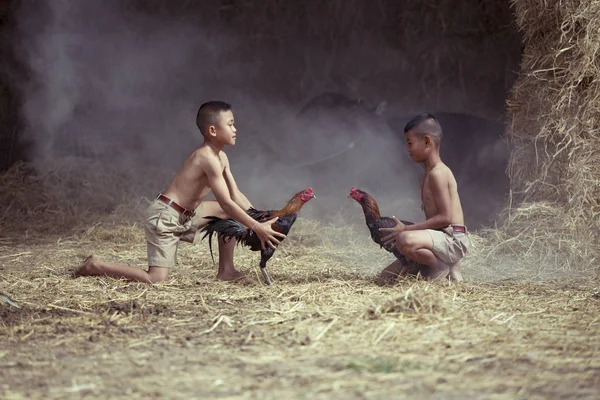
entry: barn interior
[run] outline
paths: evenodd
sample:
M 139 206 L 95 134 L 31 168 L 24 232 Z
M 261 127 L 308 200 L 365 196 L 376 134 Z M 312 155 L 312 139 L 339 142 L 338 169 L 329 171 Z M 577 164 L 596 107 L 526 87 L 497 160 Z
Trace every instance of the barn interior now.
M 600 3 L 594 0 L 463 0 L 459 1 L 318 0 L 130 0 L 78 1 L 7 0 L 0 3 L 0 380 L 0 397 L 13 398 L 299 398 L 480 398 L 597 398 L 600 379 L 597 306 L 600 295 L 600 178 L 598 145 L 600 124 Z M 179 246 L 179 264 L 167 282 L 151 286 L 103 277 L 70 279 L 69 273 L 89 254 L 145 269 L 147 258 L 141 215 L 148 203 L 167 185 L 184 158 L 203 141 L 194 122 L 199 104 L 214 98 L 232 103 L 238 131 L 237 146 L 225 149 L 240 188 L 258 208 L 279 208 L 298 190 L 311 186 L 318 196 L 304 207 L 290 234 L 269 263 L 275 285 L 234 285 L 217 281 L 206 240 Z M 407 159 L 402 128 L 411 117 L 427 111 L 438 117 L 444 131 L 442 157 L 456 174 L 472 246 L 462 263 L 465 283 L 441 285 L 412 278 L 399 279 L 395 286 L 380 286 L 377 276 L 391 257 L 370 240 L 360 207 L 346 196 L 353 185 L 375 195 L 383 214 L 422 222 L 418 184 L 424 170 Z M 257 254 L 238 246 L 234 262 L 251 275 L 259 276 Z
M 345 198 L 350 187 L 378 181 L 363 189 L 377 192 L 386 211 L 414 219 L 422 218 L 418 206 L 418 181 L 422 170 L 407 159 L 403 133 L 404 124 L 413 116 L 426 111 L 439 116 L 446 134 L 441 153 L 456 173 L 471 229 L 493 225 L 508 196 L 508 148 L 502 143 L 506 122 L 506 96 L 516 77 L 521 54 L 521 39 L 507 2 L 464 2 L 458 7 L 449 1 L 430 4 L 379 2 L 377 8 L 365 1 L 330 3 L 324 8 L 320 2 L 174 2 L 131 1 L 106 3 L 24 3 L 18 8 L 5 3 L 3 88 L 2 166 L 6 170 L 22 159 L 41 171 L 69 168 L 77 173 L 58 172 L 67 188 L 84 182 L 96 192 L 104 192 L 100 212 L 118 206 L 108 170 L 97 177 L 78 176 L 83 169 L 72 164 L 99 164 L 93 170 L 120 165 L 123 172 L 135 169 L 142 175 L 151 168 L 154 182 L 128 197 L 152 196 L 162 190 L 181 162 L 202 140 L 195 126 L 195 114 L 201 102 L 219 98 L 234 105 L 239 138 L 237 146 L 229 149 L 236 177 L 247 196 L 265 207 L 273 207 L 305 186 L 315 185 L 316 176 L 329 169 L 331 184 L 346 176 L 347 188 L 330 188 L 327 181 L 315 188 L 321 200 L 307 215 L 330 223 L 355 222 Z M 318 127 L 296 117 L 306 104 L 324 94 L 335 94 L 362 105 L 363 110 L 343 110 L 344 104 L 330 104 L 326 113 L 337 117 Z M 363 136 L 382 141 L 383 149 L 370 145 L 347 149 Z M 90 203 L 79 191 L 69 193 L 59 202 Z M 361 114 L 382 104 L 386 110 L 376 120 Z M 385 172 L 400 161 L 393 177 L 384 180 Z M 155 179 L 157 172 L 166 175 L 163 180 Z M 352 163 L 343 162 L 344 157 L 356 160 Z

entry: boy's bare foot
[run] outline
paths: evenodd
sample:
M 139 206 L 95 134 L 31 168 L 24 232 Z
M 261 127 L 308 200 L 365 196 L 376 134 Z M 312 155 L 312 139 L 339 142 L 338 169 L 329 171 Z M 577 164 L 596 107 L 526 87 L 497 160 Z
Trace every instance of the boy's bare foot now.
M 389 265 L 384 269 L 382 271 L 379 276 L 379 282 L 383 285 L 394 285 L 403 269 L 403 265 L 398 261 L 395 261 Z
M 98 267 L 98 263 L 99 259 L 94 255 L 90 255 L 84 260 L 82 264 L 71 273 L 72 278 L 76 278 L 82 276 L 95 276 L 102 275 L 101 271 Z
M 461 282 L 463 279 L 460 266 L 460 261 L 450 266 L 450 271 L 448 276 L 448 280 L 456 282 Z
M 219 272 L 216 279 L 223 281 L 240 283 L 247 284 L 255 283 L 247 274 L 234 269 L 230 272 Z
M 440 263 L 440 265 L 435 267 L 430 266 L 426 279 L 431 282 L 444 282 L 449 275 L 450 271 L 450 267 L 446 264 Z
M 379 277 L 379 283 L 383 285 L 394 285 L 396 282 L 398 278 L 398 274 L 392 273 L 394 272 L 387 271 L 384 269 L 381 273 Z

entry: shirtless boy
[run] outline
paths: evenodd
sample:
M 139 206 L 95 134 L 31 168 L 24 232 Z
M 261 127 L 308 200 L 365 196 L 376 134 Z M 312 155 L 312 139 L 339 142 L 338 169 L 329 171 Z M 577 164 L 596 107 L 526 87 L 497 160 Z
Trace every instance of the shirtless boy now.
M 432 281 L 442 280 L 446 278 L 461 282 L 460 261 L 468 251 L 470 243 L 464 223 L 463 213 L 457 189 L 457 184 L 452 171 L 441 161 L 439 152 L 442 136 L 442 130 L 436 118 L 430 114 L 422 114 L 415 117 L 407 123 L 404 129 L 408 152 L 413 161 L 424 165 L 425 172 L 421 182 L 422 207 L 426 218 L 424 222 L 411 225 L 404 225 L 394 217 L 397 224 L 394 228 L 381 228 L 381 231 L 390 231 L 389 235 L 383 238 L 384 243 L 394 244 L 401 253 L 415 262 L 427 266 L 427 268 L 403 268 L 399 261 L 392 263 L 381 272 L 381 279 L 389 283 L 402 274 L 420 274 L 426 279 Z
M 266 245 L 274 247 L 286 236 L 270 228 L 277 218 L 259 224 L 244 211 L 253 206 L 240 191 L 233 177 L 228 158 L 222 150 L 225 145 L 235 145 L 236 135 L 233 113 L 229 104 L 219 101 L 211 101 L 201 105 L 198 111 L 196 122 L 204 138 L 204 143 L 188 156 L 168 187 L 149 205 L 144 228 L 147 240 L 148 270 L 122 265 L 112 264 L 102 261 L 93 255 L 89 257 L 73 273 L 74 277 L 106 275 L 111 277 L 149 283 L 163 282 L 167 277 L 171 268 L 175 266 L 179 241 L 193 242 L 197 230 L 208 224 L 205 216 L 216 216 L 222 218 L 233 218 L 254 231 L 260 239 L 264 249 Z M 233 253 L 236 242 L 232 240 L 227 243 L 219 238 L 219 267 L 217 279 L 228 281 L 244 279 L 244 274 L 236 270 L 233 264 Z M 205 201 L 204 199 L 212 190 L 217 201 Z

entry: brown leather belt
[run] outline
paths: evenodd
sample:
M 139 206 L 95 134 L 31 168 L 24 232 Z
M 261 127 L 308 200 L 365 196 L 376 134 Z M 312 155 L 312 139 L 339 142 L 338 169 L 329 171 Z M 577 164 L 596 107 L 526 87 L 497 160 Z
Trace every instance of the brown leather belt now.
M 467 233 L 467 229 L 466 226 L 462 225 L 451 225 L 450 227 L 452 228 L 453 232 L 458 233 Z
M 177 211 L 181 214 L 190 218 L 194 217 L 195 216 L 195 212 L 187 209 L 181 206 L 167 197 L 162 194 L 159 194 L 156 199 L 166 204 Z

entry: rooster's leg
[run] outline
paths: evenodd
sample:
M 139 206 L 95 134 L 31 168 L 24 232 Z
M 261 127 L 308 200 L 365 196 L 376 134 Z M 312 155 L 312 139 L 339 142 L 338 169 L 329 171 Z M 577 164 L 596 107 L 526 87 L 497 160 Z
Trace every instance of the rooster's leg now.
M 271 258 L 274 252 L 274 250 L 270 248 L 265 249 L 267 250 L 261 251 L 260 269 L 263 276 L 267 285 L 271 285 L 273 281 L 272 280 L 269 272 L 266 265 L 267 261 Z
M 270 274 L 267 268 L 266 267 L 262 268 L 261 266 L 261 272 L 265 281 L 265 282 L 267 285 L 271 285 L 272 284 L 272 280 L 270 276 Z

